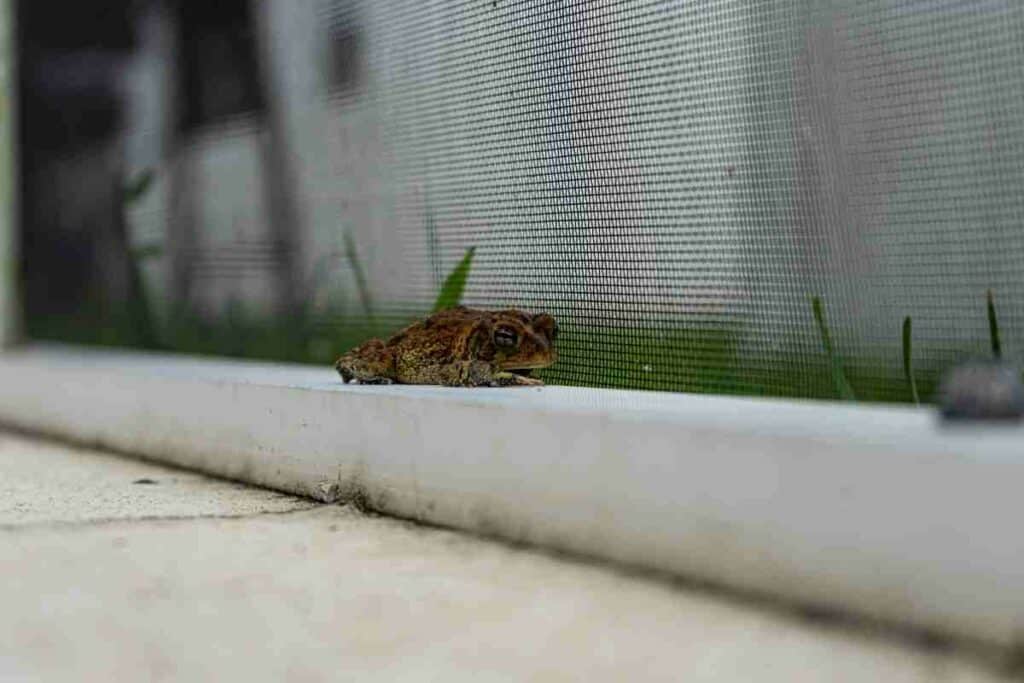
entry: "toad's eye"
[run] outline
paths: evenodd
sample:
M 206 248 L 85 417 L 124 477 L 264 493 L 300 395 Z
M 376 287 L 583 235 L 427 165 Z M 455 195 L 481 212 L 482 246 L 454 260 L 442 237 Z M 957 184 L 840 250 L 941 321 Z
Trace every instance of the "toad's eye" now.
M 495 330 L 493 337 L 495 346 L 501 349 L 515 349 L 518 345 L 518 335 L 515 330 L 507 327 L 500 327 Z

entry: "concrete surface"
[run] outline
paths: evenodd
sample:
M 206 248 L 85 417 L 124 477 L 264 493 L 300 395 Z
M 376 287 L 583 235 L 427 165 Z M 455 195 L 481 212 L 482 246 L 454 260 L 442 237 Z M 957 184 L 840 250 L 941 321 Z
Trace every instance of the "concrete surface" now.
M 451 681 L 463 680 L 872 681 L 930 683 L 996 681 L 999 676 L 962 654 L 917 648 L 907 640 L 820 625 L 712 594 L 446 531 L 330 506 L 310 508 L 308 502 L 88 451 L 0 434 L 0 680 L 242 680 L 309 681 L 346 680 Z
M 168 354 L 34 344 L 0 355 L 0 423 L 148 456 L 170 464 L 331 503 L 354 499 L 389 515 L 715 583 L 793 603 L 819 606 L 1009 649 L 1021 646 L 1024 602 L 1006 598 L 1024 594 L 1024 539 L 1017 520 L 1023 519 L 1024 425 L 945 428 L 930 409 L 552 386 L 515 389 L 344 385 L 330 368 Z
M 81 522 L 120 519 L 249 515 L 262 512 L 279 512 L 312 507 L 315 503 L 299 498 L 167 467 L 127 459 L 96 451 L 74 450 L 53 442 L 29 440 L 0 432 L 0 526 L 34 523 Z

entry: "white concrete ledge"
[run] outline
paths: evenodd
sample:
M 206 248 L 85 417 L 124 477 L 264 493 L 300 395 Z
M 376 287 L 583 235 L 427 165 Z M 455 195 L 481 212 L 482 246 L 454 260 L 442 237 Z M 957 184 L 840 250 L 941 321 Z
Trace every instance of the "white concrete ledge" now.
M 857 613 L 1005 646 L 1020 645 L 1024 630 L 1024 429 L 1013 427 L 941 428 L 929 410 L 554 387 L 535 389 L 342 386 L 331 369 L 47 346 L 0 353 L 0 423 L 83 441 L 324 500 L 356 496 L 384 512 L 703 579 L 810 604 L 834 606 Z

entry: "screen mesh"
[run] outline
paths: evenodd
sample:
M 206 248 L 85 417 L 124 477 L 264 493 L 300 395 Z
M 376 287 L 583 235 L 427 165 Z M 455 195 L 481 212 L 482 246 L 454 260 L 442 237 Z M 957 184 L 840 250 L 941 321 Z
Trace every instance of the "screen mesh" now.
M 909 400 L 901 344 L 902 321 L 912 318 L 913 373 L 927 398 L 940 371 L 959 359 L 990 352 L 985 294 L 992 292 L 1006 358 L 1022 361 L 1024 233 L 1024 6 L 1013 0 L 828 0 L 609 2 L 286 0 L 250 3 L 239 0 L 199 12 L 200 3 L 108 3 L 121 22 L 81 22 L 100 37 L 77 46 L 49 21 L 22 10 L 26 293 L 29 327 L 35 336 L 325 363 L 366 336 L 387 334 L 429 311 L 449 272 L 473 249 L 463 302 L 474 307 L 515 307 L 552 313 L 561 323 L 560 361 L 543 375 L 550 383 L 829 398 L 838 393 L 811 302 L 818 296 L 841 368 L 862 400 Z

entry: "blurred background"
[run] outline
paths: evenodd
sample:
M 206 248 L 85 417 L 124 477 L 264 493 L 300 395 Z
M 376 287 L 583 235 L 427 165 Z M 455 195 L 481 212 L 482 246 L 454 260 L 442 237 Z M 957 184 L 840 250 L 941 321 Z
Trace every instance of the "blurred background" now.
M 986 293 L 992 291 L 1006 359 L 1022 361 L 1024 322 L 1024 5 L 1011 0 L 833 0 L 608 2 L 328 0 L 22 0 L 17 3 L 23 280 L 26 330 L 32 338 L 326 364 L 364 338 L 386 335 L 429 311 L 449 273 L 463 263 L 466 305 L 547 310 L 559 319 L 561 360 L 544 374 L 549 383 L 822 398 L 836 398 L 838 363 L 859 399 L 910 401 L 903 363 L 902 321 L 913 318 L 913 372 L 924 399 L 949 363 L 990 350 Z M 831 357 L 811 305 L 816 296 L 833 344 Z

